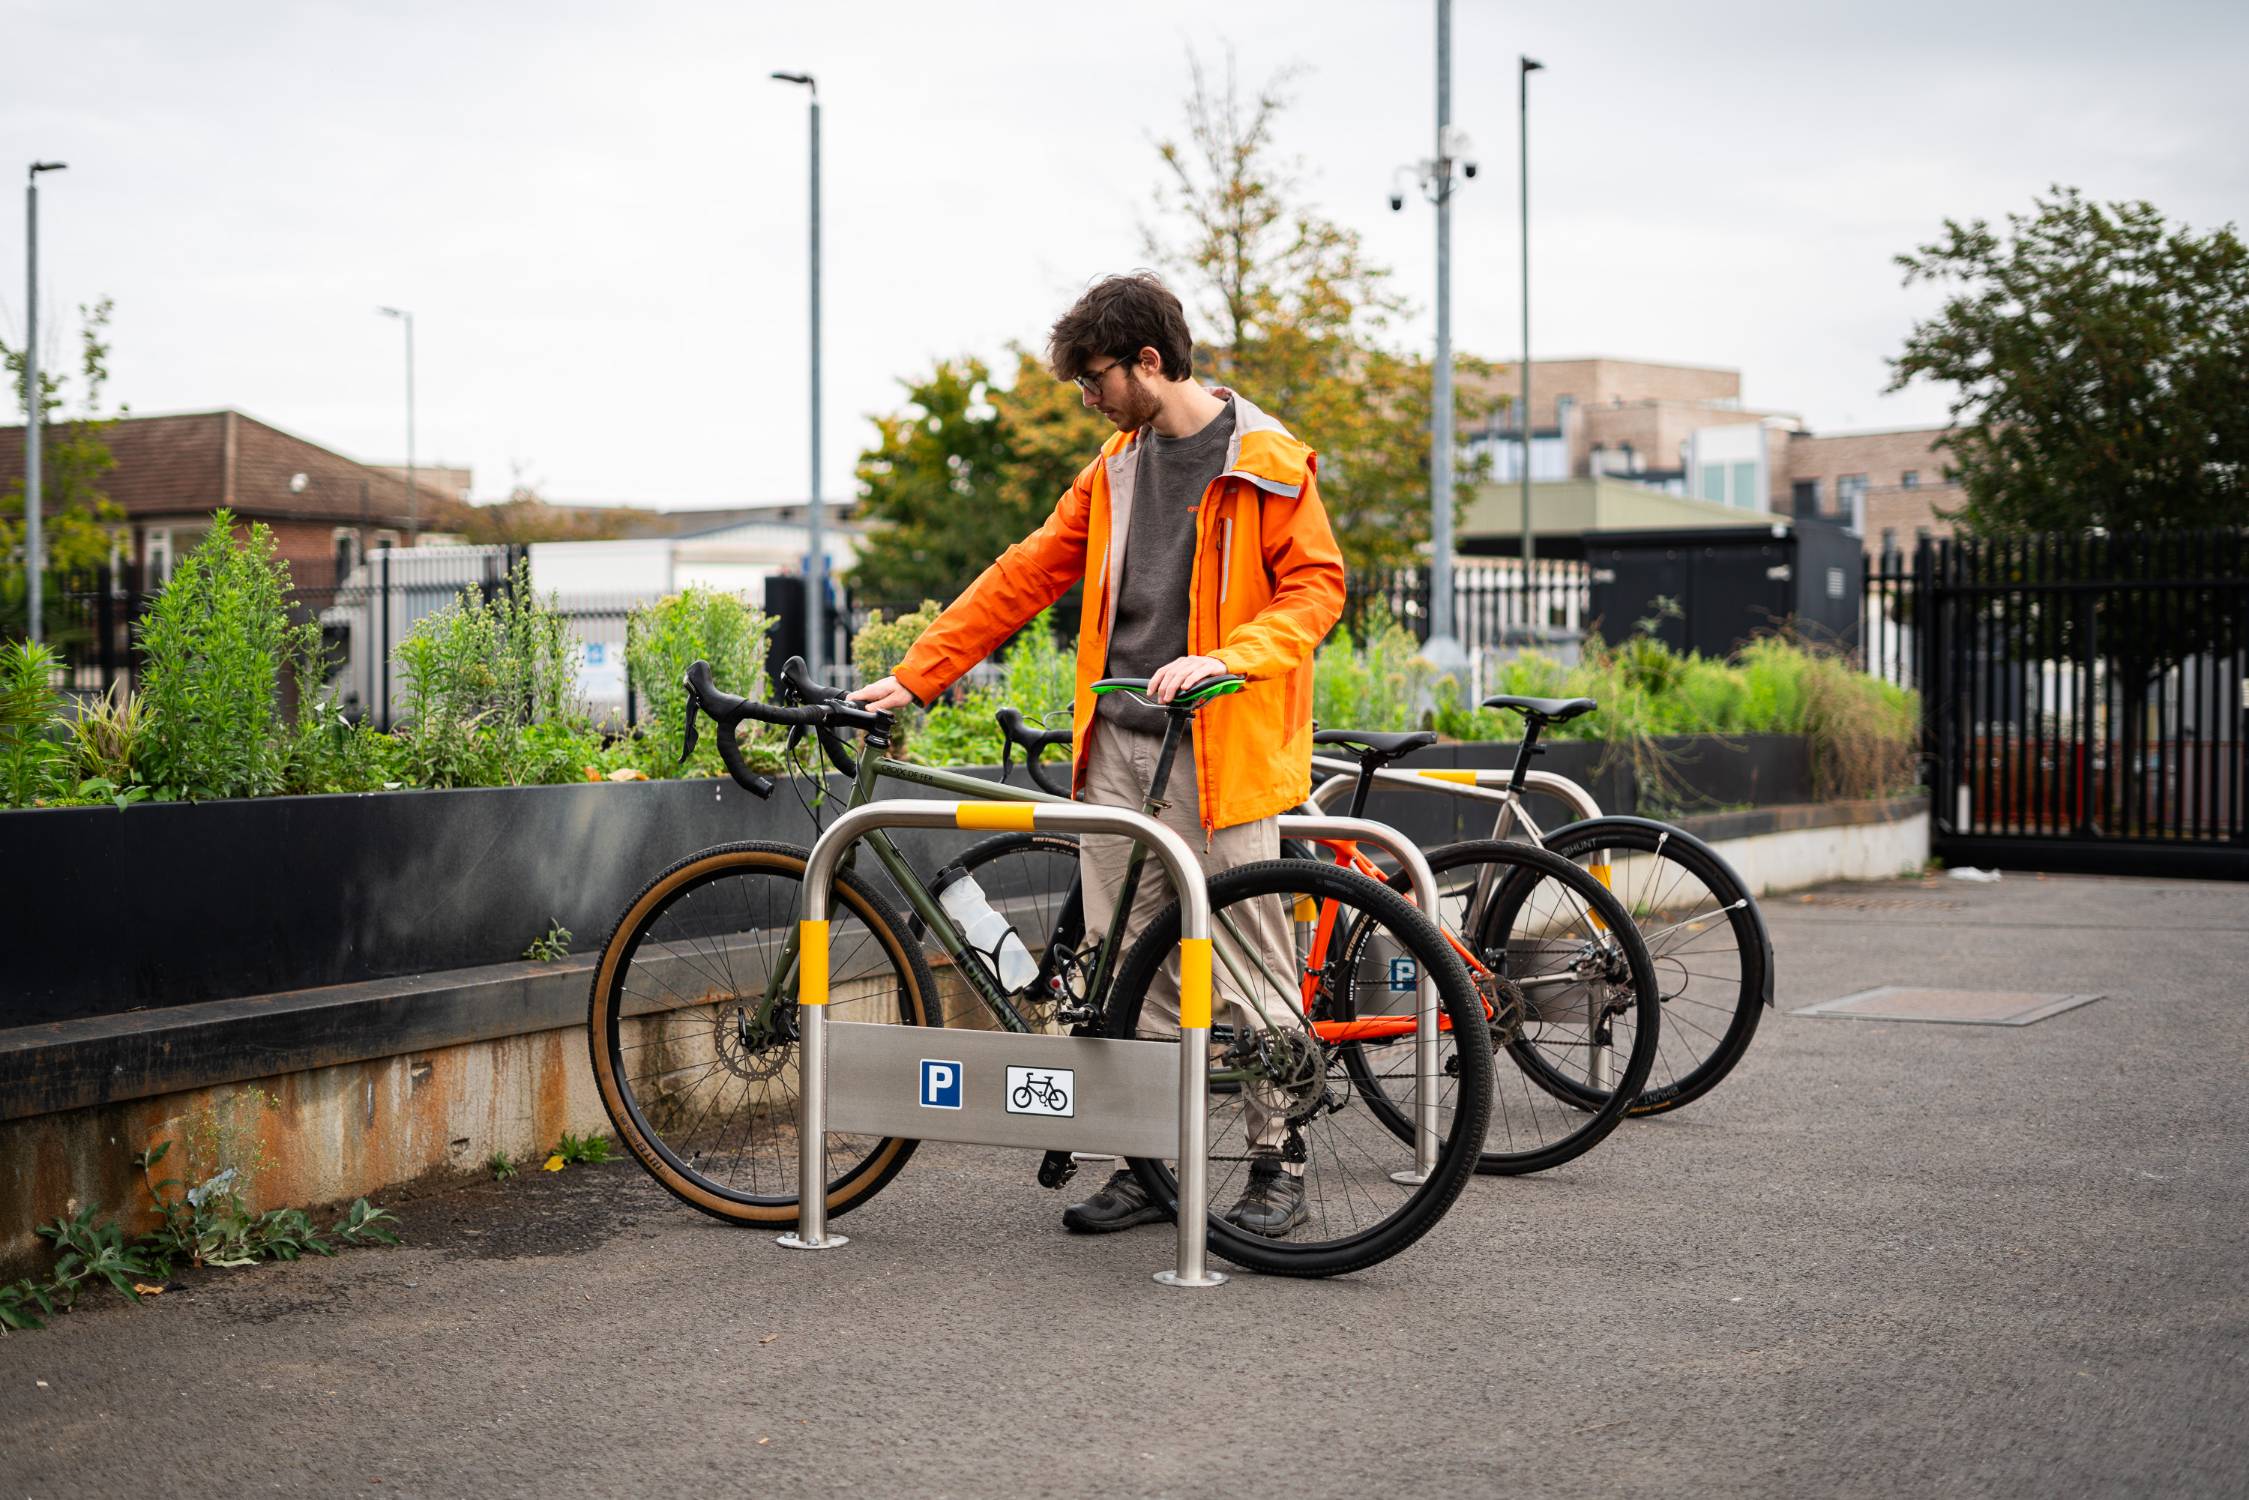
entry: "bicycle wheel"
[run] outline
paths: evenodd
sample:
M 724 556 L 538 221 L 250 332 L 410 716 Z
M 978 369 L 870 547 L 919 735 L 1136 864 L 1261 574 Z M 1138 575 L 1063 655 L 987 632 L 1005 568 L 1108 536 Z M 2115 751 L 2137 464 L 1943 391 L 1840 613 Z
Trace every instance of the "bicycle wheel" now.
M 792 1224 L 798 1215 L 797 1042 L 794 958 L 806 851 L 790 844 L 742 843 L 700 851 L 660 874 L 629 906 L 604 946 L 591 991 L 588 1041 L 601 1100 L 621 1139 L 656 1180 L 680 1200 L 716 1217 L 743 1224 Z M 917 948 L 903 938 L 904 925 L 878 894 L 848 870 L 838 872 L 831 915 L 830 1018 L 837 1020 L 932 1025 L 935 983 Z M 915 1141 L 830 1133 L 828 1211 L 840 1215 L 874 1194 L 906 1163 Z M 757 1016 L 777 968 L 779 999 L 764 1025 Z
M 1520 843 L 1482 840 L 1441 847 L 1426 855 L 1439 888 L 1440 925 L 1471 949 L 1471 974 L 1492 1016 L 1492 1041 L 1515 1065 L 1497 1070 L 1479 1171 L 1514 1176 L 1551 1169 L 1586 1153 L 1618 1126 L 1654 1064 L 1660 1033 L 1653 966 L 1621 903 L 1590 873 L 1551 853 Z M 1410 1055 L 1394 1043 L 1353 1045 L 1344 1055 L 1372 1113 L 1403 1139 L 1413 1127 L 1400 1099 L 1410 1084 Z M 1402 872 L 1391 884 L 1404 889 Z
M 1482 1010 L 1464 967 L 1425 917 L 1383 885 L 1330 865 L 1278 859 L 1239 867 L 1209 882 L 1215 939 L 1211 1085 L 1207 1101 L 1210 1198 L 1209 1245 L 1218 1255 L 1248 1269 L 1284 1275 L 1328 1276 L 1360 1269 L 1394 1256 L 1428 1231 L 1455 1201 L 1477 1162 L 1492 1069 Z M 1461 1044 L 1439 1127 L 1434 1170 L 1419 1179 L 1410 1135 L 1402 1140 L 1351 1103 L 1355 1088 L 1333 1043 L 1321 1038 L 1322 1019 L 1351 1014 L 1353 990 L 1390 984 L 1388 967 L 1357 973 L 1333 936 L 1361 925 L 1384 941 L 1383 957 L 1404 956 L 1435 979 L 1444 1018 Z M 1120 963 L 1105 1027 L 1109 1036 L 1176 1041 L 1173 1019 L 1145 1005 L 1151 989 L 1164 981 L 1176 995 L 1179 909 L 1175 902 L 1161 911 Z M 1301 1180 L 1305 1218 L 1282 1236 L 1268 1237 L 1243 1230 L 1222 1216 L 1248 1185 L 1252 1165 L 1270 1166 L 1277 1153 L 1281 1170 Z M 1156 1159 L 1130 1163 L 1155 1201 L 1177 1207 L 1174 1166 Z
M 934 894 L 962 874 L 975 878 L 991 905 L 1003 914 L 1039 967 L 1035 978 L 1008 998 L 1033 1032 L 1059 1032 L 1068 1028 L 1062 1012 L 1082 1004 L 1091 975 L 1090 955 L 1080 954 L 1084 935 L 1078 883 L 1079 847 L 1075 836 L 1048 832 L 1011 832 L 983 840 L 967 849 L 930 883 Z M 924 943 L 927 930 L 918 915 L 910 920 L 915 941 Z
M 1662 1017 L 1661 1042 L 1647 1085 L 1627 1111 L 1636 1117 L 1678 1109 L 1710 1092 L 1744 1056 L 1772 994 L 1772 951 L 1761 915 L 1738 875 L 1710 846 L 1679 830 L 1647 820 L 1617 817 L 1591 820 L 1559 829 L 1544 841 L 1549 851 L 1600 872 L 1635 921 L 1654 961 Z

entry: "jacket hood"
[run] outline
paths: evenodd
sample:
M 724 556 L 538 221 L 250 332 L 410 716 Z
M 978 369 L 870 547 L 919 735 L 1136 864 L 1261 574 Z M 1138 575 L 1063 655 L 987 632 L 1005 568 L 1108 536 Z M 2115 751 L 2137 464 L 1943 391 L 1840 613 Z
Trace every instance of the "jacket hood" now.
M 1316 469 L 1316 452 L 1289 432 L 1283 424 L 1237 392 L 1225 387 L 1212 387 L 1211 394 L 1234 403 L 1235 422 L 1222 477 L 1238 477 L 1272 493 L 1294 498 L 1299 495 L 1306 480 Z M 1115 434 L 1102 447 L 1104 459 L 1123 453 L 1137 440 L 1145 427 Z

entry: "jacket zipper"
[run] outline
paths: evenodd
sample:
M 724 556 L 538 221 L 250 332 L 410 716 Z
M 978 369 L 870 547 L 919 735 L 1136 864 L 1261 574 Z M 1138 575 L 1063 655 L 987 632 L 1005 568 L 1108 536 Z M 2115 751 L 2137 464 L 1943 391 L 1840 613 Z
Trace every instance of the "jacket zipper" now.
M 1221 573 L 1218 599 L 1222 606 L 1226 601 L 1230 585 L 1232 516 L 1228 515 L 1221 523 Z

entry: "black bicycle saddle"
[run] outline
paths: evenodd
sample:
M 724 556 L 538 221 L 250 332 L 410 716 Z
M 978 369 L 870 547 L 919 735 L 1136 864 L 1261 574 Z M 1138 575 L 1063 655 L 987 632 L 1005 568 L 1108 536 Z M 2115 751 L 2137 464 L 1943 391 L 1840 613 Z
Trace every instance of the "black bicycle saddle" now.
M 1598 702 L 1592 698 L 1554 699 L 1501 695 L 1483 699 L 1483 707 L 1493 709 L 1512 709 L 1546 722 L 1562 723 L 1598 709 Z

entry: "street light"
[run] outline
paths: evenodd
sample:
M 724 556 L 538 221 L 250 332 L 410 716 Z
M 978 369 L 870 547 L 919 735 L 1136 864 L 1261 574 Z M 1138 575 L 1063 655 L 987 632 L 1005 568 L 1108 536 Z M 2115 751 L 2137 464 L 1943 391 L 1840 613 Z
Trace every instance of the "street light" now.
M 1438 672 L 1464 682 L 1468 656 L 1454 635 L 1452 584 L 1453 516 L 1453 420 L 1451 322 L 1451 213 L 1455 166 L 1472 179 L 1478 170 L 1467 134 L 1451 123 L 1451 0 L 1437 0 L 1437 121 L 1435 157 L 1401 169 L 1394 176 L 1389 202 L 1394 211 L 1404 208 L 1403 178 L 1414 173 L 1437 210 L 1436 346 L 1433 367 L 1431 457 L 1432 553 L 1430 575 L 1430 633 L 1422 652 Z
M 401 320 L 404 326 L 405 348 L 407 434 L 407 475 L 409 518 L 408 532 L 410 545 L 418 545 L 418 487 L 415 448 L 413 318 L 412 312 L 385 306 L 377 310 L 382 315 Z
M 42 172 L 65 170 L 68 164 L 57 162 L 32 162 L 27 173 L 27 300 L 24 372 L 24 401 L 26 410 L 25 505 L 25 553 L 29 641 L 37 645 L 43 638 L 41 443 L 42 391 L 38 367 L 38 292 L 37 178 Z
M 815 77 L 807 73 L 776 70 L 770 76 L 775 80 L 806 87 L 810 92 L 809 324 L 810 328 L 810 498 L 808 508 L 809 540 L 805 587 L 806 661 L 816 681 L 822 670 L 825 653 L 825 558 L 822 534 L 821 449 L 821 244 L 820 108 Z
M 1543 64 L 1526 56 L 1519 56 L 1519 126 L 1521 197 L 1520 215 L 1521 259 L 1522 356 L 1520 370 L 1522 442 L 1521 505 L 1521 538 L 1522 584 L 1526 625 L 1529 621 L 1531 571 L 1535 556 L 1531 493 L 1531 415 L 1530 290 L 1528 220 L 1527 83 L 1530 73 L 1544 69 Z M 1566 452 L 1567 433 L 1561 435 Z

